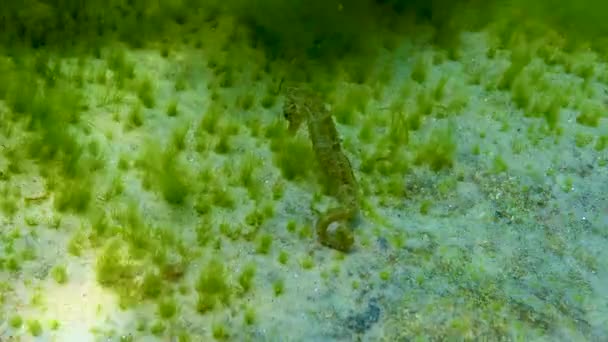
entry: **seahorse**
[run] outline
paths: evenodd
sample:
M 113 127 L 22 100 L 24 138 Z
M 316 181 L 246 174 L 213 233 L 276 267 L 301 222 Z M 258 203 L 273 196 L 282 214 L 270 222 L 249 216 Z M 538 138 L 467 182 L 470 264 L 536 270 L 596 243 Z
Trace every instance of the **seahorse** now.
M 320 167 L 326 178 L 329 192 L 336 198 L 339 205 L 326 211 L 319 217 L 315 226 L 318 241 L 323 245 L 341 251 L 346 252 L 350 250 L 354 242 L 354 236 L 352 224 L 359 212 L 360 207 L 359 188 L 349 160 L 342 149 L 340 138 L 331 114 L 319 96 L 313 91 L 303 86 L 287 86 L 285 90 L 285 101 L 283 107 L 283 115 L 289 125 L 288 130 L 292 135 L 296 133 L 301 125 L 306 122 L 314 153 Z

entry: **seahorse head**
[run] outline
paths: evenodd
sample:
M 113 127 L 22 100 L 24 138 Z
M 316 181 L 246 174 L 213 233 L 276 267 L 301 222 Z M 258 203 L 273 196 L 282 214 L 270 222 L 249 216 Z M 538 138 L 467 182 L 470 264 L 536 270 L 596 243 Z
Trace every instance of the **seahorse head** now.
M 285 87 L 285 101 L 283 105 L 283 116 L 289 124 L 289 130 L 292 134 L 296 132 L 306 118 L 307 112 L 309 110 L 308 105 L 309 98 L 306 93 L 302 88 L 294 86 Z

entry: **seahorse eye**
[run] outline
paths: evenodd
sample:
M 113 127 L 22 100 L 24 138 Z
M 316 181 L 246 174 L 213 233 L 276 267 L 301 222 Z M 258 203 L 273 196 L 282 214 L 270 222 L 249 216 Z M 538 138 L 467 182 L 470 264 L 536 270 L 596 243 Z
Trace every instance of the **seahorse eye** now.
M 287 121 L 291 121 L 293 117 L 293 114 L 296 109 L 294 104 L 292 103 L 290 103 L 286 105 L 283 110 L 283 116 Z
M 283 114 L 282 112 L 284 119 L 285 119 L 289 121 L 290 117 L 290 114 L 287 107 L 283 109 Z

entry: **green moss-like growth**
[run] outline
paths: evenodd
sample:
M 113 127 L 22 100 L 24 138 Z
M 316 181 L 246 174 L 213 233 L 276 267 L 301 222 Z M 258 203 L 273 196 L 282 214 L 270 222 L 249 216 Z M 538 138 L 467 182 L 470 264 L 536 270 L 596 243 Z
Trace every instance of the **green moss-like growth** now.
M 174 88 L 176 92 L 180 92 L 186 90 L 188 86 L 188 82 L 186 77 L 187 77 L 184 73 L 180 73 L 175 81 Z
M 96 274 L 97 280 L 102 286 L 113 289 L 118 293 L 121 307 L 127 307 L 145 298 L 150 298 L 157 297 L 163 290 L 158 278 L 151 273 L 146 273 L 146 267 L 129 253 L 129 246 L 117 238 L 110 240 L 102 250 L 96 261 Z
M 23 322 L 23 320 L 21 316 L 19 315 L 13 315 L 9 320 L 9 325 L 14 329 L 18 329 L 22 326 Z
M 109 286 L 120 283 L 123 280 L 129 278 L 133 271 L 132 267 L 129 264 L 127 257 L 123 248 L 118 240 L 114 240 L 108 244 L 99 257 L 96 266 L 97 279 L 99 283 L 105 286 Z
M 27 323 L 27 327 L 29 332 L 32 336 L 37 337 L 41 335 L 43 331 L 41 323 L 37 320 L 29 320 Z
M 236 204 L 236 201 L 234 197 L 229 188 L 223 185 L 219 184 L 214 186 L 210 189 L 211 201 L 211 205 L 230 210 L 235 208 Z
M 255 264 L 249 264 L 244 267 L 238 278 L 238 282 L 244 294 L 250 291 L 253 285 L 253 281 L 255 276 L 256 270 Z
M 561 106 L 560 102 L 557 98 L 553 98 L 548 104 L 543 111 L 543 115 L 550 129 L 555 131 L 559 131 L 559 126 L 558 126 L 560 118 Z
M 278 297 L 284 293 L 284 280 L 282 279 L 277 279 L 273 284 L 273 289 L 274 295 Z
M 213 134 L 217 133 L 217 130 L 219 126 L 221 116 L 223 113 L 223 108 L 218 104 L 214 103 L 210 105 L 210 106 L 204 114 L 201 120 L 199 125 L 199 129 L 209 134 Z
M 270 147 L 273 152 L 278 151 L 281 147 L 288 135 L 284 122 L 281 120 L 275 120 L 271 123 L 265 126 L 264 137 L 270 140 Z
M 125 50 L 121 49 L 113 49 L 106 58 L 107 63 L 108 67 L 113 73 L 113 78 L 118 88 L 122 88 L 127 80 L 133 79 L 135 77 L 134 64 L 133 62 L 128 60 Z
M 144 124 L 144 113 L 142 108 L 141 105 L 134 105 L 129 112 L 125 126 L 127 129 L 131 129 L 135 128 L 140 127 Z
M 253 325 L 255 322 L 257 317 L 255 310 L 251 307 L 249 307 L 245 310 L 243 320 L 246 325 Z
M 308 255 L 301 259 L 300 264 L 303 269 L 308 270 L 312 269 L 314 266 L 315 265 L 313 257 L 309 255 Z
M 49 323 L 49 326 L 51 330 L 55 331 L 59 329 L 61 325 L 59 321 L 55 320 L 51 320 Z
M 423 89 L 416 94 L 416 113 L 408 113 L 408 121 L 410 126 L 412 130 L 416 130 L 420 127 L 423 117 L 433 114 L 433 111 L 435 107 L 435 101 L 433 100 L 431 92 L 425 89 Z
M 175 144 L 169 146 L 163 149 L 159 147 L 157 143 L 150 141 L 145 148 L 138 163 L 144 173 L 144 183 L 148 184 L 157 189 L 169 204 L 178 205 L 183 204 L 190 191 L 190 187 L 187 181 L 189 177 L 179 160 L 179 154 Z
M 261 184 L 256 177 L 256 170 L 261 166 L 262 160 L 252 153 L 247 153 L 244 157 L 240 163 L 238 172 L 239 174 L 239 183 L 242 187 L 246 188 L 251 199 L 256 200 L 256 201 L 262 198 L 263 192 L 263 188 Z
M 175 299 L 171 298 L 168 298 L 161 300 L 157 303 L 158 313 L 161 318 L 165 319 L 169 319 L 173 317 L 177 313 L 178 309 L 177 303 L 176 303 Z
M 439 102 L 443 100 L 445 98 L 446 94 L 446 86 L 449 80 L 450 79 L 446 76 L 442 76 L 437 82 L 434 86 L 433 93 L 433 98 L 434 100 Z
M 166 325 L 161 321 L 157 321 L 151 326 L 150 327 L 150 332 L 152 335 L 160 337 L 165 331 L 166 329 Z
M 74 256 L 81 256 L 82 252 L 86 245 L 86 235 L 81 231 L 76 231 L 72 236 L 68 242 L 67 249 L 68 253 Z
M 507 171 L 508 169 L 508 165 L 504 159 L 499 155 L 494 158 L 492 166 L 492 171 L 496 173 L 502 173 Z
M 426 164 L 434 171 L 438 171 L 444 168 L 451 167 L 453 164 L 454 155 L 456 146 L 450 127 L 444 127 L 442 128 L 438 128 L 432 131 L 426 142 L 419 146 L 418 149 L 415 161 L 418 164 Z
M 298 230 L 298 234 L 299 238 L 304 239 L 310 239 L 313 235 L 313 230 L 311 226 L 309 225 L 304 225 L 302 226 L 301 226 L 299 232 Z
M 580 132 L 577 132 L 575 136 L 575 143 L 577 147 L 582 148 L 587 146 L 593 141 L 594 137 L 594 136 Z
M 379 276 L 379 278 L 383 281 L 388 281 L 390 279 L 391 275 L 391 271 L 387 269 L 380 271 Z
M 141 284 L 141 288 L 142 294 L 144 298 L 153 299 L 158 297 L 162 293 L 163 287 L 163 282 L 159 274 L 152 271 L 148 271 L 144 276 Z
M 178 104 L 177 100 L 172 100 L 168 103 L 167 107 L 166 112 L 168 116 L 173 117 L 177 116 L 178 114 Z
M 19 189 L 16 187 L 12 187 L 4 186 L 0 188 L 0 208 L 4 214 L 5 214 L 9 217 L 13 217 L 17 212 L 19 210 L 17 197 L 18 199 L 21 195 Z
M 255 98 L 253 94 L 251 93 L 247 93 L 240 96 L 237 100 L 238 106 L 244 111 L 249 111 L 255 104 Z
M 55 192 L 54 205 L 57 210 L 61 212 L 70 211 L 82 213 L 88 209 L 92 195 L 93 181 L 88 178 L 84 178 L 80 179 L 66 179 L 61 182 L 61 187 Z
M 285 179 L 290 180 L 305 178 L 309 175 L 311 171 L 315 166 L 314 157 L 309 143 L 303 139 L 296 137 L 293 139 L 283 141 L 275 153 L 274 158 L 275 165 L 280 169 L 282 174 Z
M 202 313 L 212 309 L 221 304 L 226 304 L 230 299 L 232 293 L 232 289 L 228 282 L 225 266 L 218 259 L 213 259 L 206 264 L 200 272 L 199 276 L 196 282 L 195 287 L 198 293 L 199 297 L 197 304 L 197 310 Z
M 415 60 L 412 66 L 411 76 L 412 80 L 416 81 L 418 83 L 422 83 L 426 81 L 429 75 L 432 64 L 432 60 L 428 57 L 423 54 Z
M 356 123 L 359 113 L 365 113 L 367 108 L 370 97 L 369 90 L 366 86 L 354 86 L 349 88 L 343 100 L 338 102 L 332 112 L 338 122 L 342 124 L 349 125 Z
M 283 265 L 287 264 L 287 263 L 289 259 L 289 254 L 285 251 L 281 251 L 279 254 L 278 259 L 279 263 Z
M 59 284 L 64 284 L 68 281 L 68 277 L 67 272 L 65 268 L 65 266 L 60 265 L 56 265 L 51 271 L 51 275 L 55 281 Z
M 155 91 L 155 87 L 151 79 L 145 78 L 139 85 L 137 90 L 137 94 L 142 104 L 147 108 L 153 108 L 156 102 L 155 95 L 156 97 Z
M 258 246 L 257 244 L 256 252 L 260 254 L 268 254 L 270 250 L 272 243 L 273 239 L 271 235 L 267 234 L 265 234 L 260 237 L 258 241 Z
M 530 63 L 531 57 L 525 45 L 514 50 L 509 67 L 505 71 L 502 76 L 498 84 L 498 90 L 505 90 L 510 89 L 513 85 L 515 80 L 521 73 L 524 68 Z
M 601 135 L 603 136 L 598 136 L 594 148 L 597 151 L 603 151 L 608 145 L 608 135 Z
M 275 90 L 269 87 L 266 92 L 265 94 L 262 98 L 260 103 L 263 108 L 268 109 L 272 108 L 275 105 L 277 98 L 276 94 L 274 92 Z
M 217 154 L 221 154 L 224 155 L 230 153 L 233 148 L 232 145 L 232 140 L 231 136 L 226 134 L 221 134 L 223 135 L 220 135 L 215 146 L 214 150 Z
M 221 68 L 217 70 L 221 70 L 221 72 L 218 77 L 219 86 L 222 88 L 229 88 L 233 87 L 236 80 L 235 70 L 230 66 L 227 65 L 222 68 Z
M 212 336 L 217 340 L 227 340 L 230 336 L 228 329 L 228 328 L 225 324 L 217 322 L 213 324 L 212 329 Z
M 595 103 L 590 101 L 586 101 L 582 106 L 580 113 L 576 118 L 576 122 L 582 125 L 593 127 L 597 127 L 602 116 L 602 114 L 605 110 Z
M 183 151 L 186 146 L 186 138 L 189 128 L 189 124 L 181 124 L 174 129 L 171 136 L 171 145 L 170 149 L 176 152 Z
M 421 204 L 420 205 L 419 212 L 423 215 L 427 215 L 432 205 L 432 201 L 428 200 L 423 200 Z
M 78 126 L 82 109 L 86 109 L 86 103 L 81 93 L 69 84 L 61 72 L 46 76 L 53 78 L 51 85 L 48 81 L 38 87 L 33 85 L 40 84 L 31 73 L 21 70 L 21 74 L 12 81 L 7 94 L 7 102 L 15 114 L 14 118 L 22 121 L 25 129 L 31 133 L 22 149 L 28 153 L 20 157 L 33 159 L 44 165 L 43 175 L 47 180 L 48 190 L 53 193 L 55 208 L 60 211 L 84 212 L 88 207 L 94 187 L 90 173 L 102 167 L 103 163 L 100 154 L 94 155 L 93 151 L 87 152 L 82 141 L 79 141 Z M 38 74 L 45 73 L 47 62 L 38 60 Z M 12 172 L 19 171 L 18 165 L 12 161 L 8 166 Z M 52 65 L 59 65 L 55 61 Z M 26 82 L 31 82 L 28 87 Z

